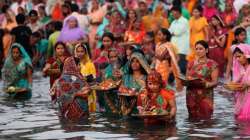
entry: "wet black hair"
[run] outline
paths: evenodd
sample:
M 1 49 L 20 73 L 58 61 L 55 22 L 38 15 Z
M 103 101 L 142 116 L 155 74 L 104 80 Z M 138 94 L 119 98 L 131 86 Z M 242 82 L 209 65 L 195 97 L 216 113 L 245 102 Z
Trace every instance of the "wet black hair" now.
M 24 24 L 26 19 L 25 15 L 23 14 L 19 14 L 15 17 L 17 24 Z
M 166 35 L 165 39 L 166 41 L 170 41 L 172 36 L 168 29 L 164 28 L 161 28 L 160 30 L 163 34 L 165 37 Z

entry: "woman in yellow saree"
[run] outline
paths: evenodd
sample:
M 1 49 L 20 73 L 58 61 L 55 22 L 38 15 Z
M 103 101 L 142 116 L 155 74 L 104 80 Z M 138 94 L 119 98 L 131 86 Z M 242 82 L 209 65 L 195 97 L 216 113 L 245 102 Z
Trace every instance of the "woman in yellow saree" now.
M 80 43 L 75 46 L 75 53 L 80 59 L 80 72 L 82 75 L 82 76 L 86 78 L 87 82 L 91 82 L 90 80 L 96 77 L 96 70 L 94 65 L 91 60 L 89 56 L 89 51 L 88 53 L 87 45 L 82 43 Z M 89 94 L 88 99 L 89 112 L 95 112 L 96 110 L 96 95 L 95 91 L 93 91 Z M 89 78 L 90 76 L 91 78 L 91 79 Z

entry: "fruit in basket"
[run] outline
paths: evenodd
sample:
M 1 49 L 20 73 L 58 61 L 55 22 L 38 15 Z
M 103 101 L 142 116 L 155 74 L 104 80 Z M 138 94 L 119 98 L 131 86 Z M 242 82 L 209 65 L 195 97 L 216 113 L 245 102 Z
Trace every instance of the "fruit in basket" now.
M 9 88 L 8 86 L 7 92 L 15 92 L 16 88 L 12 86 L 10 86 Z

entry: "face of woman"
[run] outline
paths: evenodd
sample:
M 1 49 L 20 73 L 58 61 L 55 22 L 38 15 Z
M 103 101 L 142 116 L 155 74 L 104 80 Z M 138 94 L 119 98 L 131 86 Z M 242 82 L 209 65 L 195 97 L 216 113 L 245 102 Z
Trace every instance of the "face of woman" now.
M 94 8 L 98 8 L 99 4 L 97 0 L 92 0 L 92 7 Z
M 157 83 L 149 81 L 148 83 L 147 81 L 147 85 L 150 90 L 155 93 L 158 93 L 160 90 L 160 85 Z
M 117 52 L 113 51 L 112 51 L 110 52 L 109 53 L 109 59 L 111 63 L 114 62 L 118 61 L 118 56 Z
M 115 21 L 117 22 L 115 23 L 119 23 L 121 20 L 121 16 L 118 12 L 114 12 L 112 15 L 112 20 Z
M 129 14 L 128 17 L 129 15 L 129 19 L 136 19 L 136 15 L 135 11 L 131 10 L 130 10 L 128 14 Z
M 165 37 L 163 33 L 159 30 L 157 33 L 157 37 L 160 41 L 164 41 L 165 39 Z
M 228 12 L 232 11 L 232 4 L 230 3 L 226 3 L 225 6 L 225 11 L 229 11 Z
M 18 48 L 13 48 L 12 51 L 12 57 L 14 61 L 16 61 L 20 59 L 21 58 L 21 54 Z
M 196 55 L 198 58 L 205 57 L 208 52 L 208 50 L 204 48 L 205 47 L 200 44 L 197 44 L 195 47 L 195 51 Z
M 194 9 L 192 13 L 193 16 L 197 18 L 201 16 L 201 14 L 199 10 L 198 9 Z
M 69 28 L 73 28 L 77 27 L 77 21 L 74 19 L 72 19 L 68 21 Z
M 219 22 L 216 18 L 212 17 L 211 22 L 212 25 L 215 26 L 219 25 Z
M 242 32 L 237 36 L 236 37 L 236 38 L 238 41 L 243 43 L 244 41 L 245 43 L 246 37 L 246 32 Z
M 104 37 L 102 41 L 103 46 L 106 47 L 111 47 L 112 45 L 112 40 L 108 37 Z
M 140 65 L 139 61 L 135 58 L 133 58 L 131 63 L 131 67 L 133 71 L 137 71 L 140 70 L 141 65 Z
M 84 48 L 82 47 L 78 47 L 76 50 L 76 56 L 81 59 L 82 58 L 83 58 L 86 53 Z
M 126 56 L 129 57 L 131 56 L 132 52 L 133 51 L 129 48 L 127 49 L 126 50 Z
M 65 51 L 64 46 L 60 44 L 56 46 L 56 55 L 59 56 L 63 56 Z
M 237 52 L 236 51 L 235 56 L 236 58 L 241 65 L 244 65 L 248 63 L 248 61 L 246 57 L 243 53 Z

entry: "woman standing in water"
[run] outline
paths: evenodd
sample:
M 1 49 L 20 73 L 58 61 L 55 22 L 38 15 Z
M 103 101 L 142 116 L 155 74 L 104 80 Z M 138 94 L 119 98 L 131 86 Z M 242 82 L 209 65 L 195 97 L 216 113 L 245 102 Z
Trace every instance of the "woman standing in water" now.
M 87 45 L 82 43 L 80 43 L 75 46 L 75 51 L 76 57 L 80 59 L 80 71 L 81 75 L 85 78 L 87 82 L 93 82 L 94 78 L 96 78 L 96 71 L 95 67 L 90 58 L 88 50 Z M 96 95 L 95 91 L 91 91 L 88 97 L 88 101 L 89 111 L 91 112 L 95 112 L 96 110 Z
M 227 60 L 228 58 L 226 73 L 226 79 L 229 79 L 231 75 L 231 71 L 233 63 L 233 55 L 232 48 L 234 48 L 238 46 L 239 45 L 245 44 L 243 45 L 249 46 L 245 43 L 246 39 L 247 33 L 245 29 L 241 27 L 237 27 L 239 28 L 236 28 L 234 33 L 235 39 L 233 42 L 233 46 L 232 44 L 231 49 L 228 49 L 228 56 Z M 232 74 L 235 76 L 237 73 Z
M 207 57 L 208 49 L 208 45 L 205 41 L 201 40 L 196 43 L 195 46 L 196 59 L 188 63 L 187 71 L 186 76 L 187 80 L 191 80 L 191 81 L 187 86 L 187 91 L 186 100 L 190 119 L 191 118 L 206 119 L 211 117 L 213 113 L 213 88 L 217 85 L 218 81 L 218 77 L 219 71 L 218 67 L 215 61 L 212 60 Z
M 237 73 L 237 75 L 233 75 L 234 77 L 234 82 L 242 84 L 240 90 L 236 92 L 235 114 L 236 119 L 239 120 L 250 120 L 250 75 L 250 47 L 245 45 L 238 45 L 235 49 L 234 47 L 233 56 L 234 56 L 233 61 L 233 73 Z
M 4 65 L 2 69 L 2 76 L 4 83 L 4 88 L 8 91 L 6 92 L 11 92 L 15 99 L 16 98 L 23 98 L 28 99 L 26 98 L 31 98 L 32 92 L 31 94 L 32 86 L 32 64 L 31 60 L 29 56 L 21 45 L 17 43 L 14 43 L 11 47 L 11 48 L 4 63 Z
M 130 96 L 120 96 L 120 103 L 121 107 L 120 108 L 122 115 L 129 115 L 132 113 L 136 113 L 137 111 L 136 106 L 136 102 L 137 98 L 136 97 L 138 93 L 141 89 L 145 88 L 146 84 L 146 82 L 145 84 L 147 74 L 150 72 L 150 69 L 148 64 L 145 58 L 142 54 L 138 52 L 134 52 L 131 56 L 130 60 L 129 61 L 129 70 L 128 74 L 124 75 L 122 79 L 123 81 L 122 85 L 120 86 L 119 91 L 120 93 L 125 94 L 132 95 Z
M 149 74 L 146 81 L 146 89 L 141 92 L 138 96 L 137 101 L 137 107 L 139 111 L 139 114 L 150 113 L 163 114 L 167 114 L 169 118 L 168 117 L 169 120 L 166 119 L 168 118 L 153 118 L 148 120 L 148 121 L 157 122 L 175 120 L 176 112 L 176 105 L 174 92 L 172 90 L 168 90 L 166 89 L 161 76 L 157 71 L 153 70 L 149 73 Z
M 55 80 L 59 78 L 62 72 L 63 68 L 64 62 L 69 55 L 68 51 L 67 50 L 66 45 L 62 42 L 57 42 L 55 46 L 55 56 L 48 59 L 46 64 L 43 70 L 43 74 L 46 76 L 50 76 L 50 86 L 51 88 Z
M 78 120 L 84 117 L 89 113 L 88 100 L 88 94 L 90 91 L 90 89 L 87 83 L 88 82 L 85 82 L 84 78 L 80 72 L 80 59 L 77 54 L 74 56 L 70 57 L 65 60 L 62 74 L 59 79 L 56 80 L 50 92 L 51 96 L 55 96 L 54 101 L 58 103 L 59 105 L 60 112 L 63 118 L 65 118 L 69 120 Z
M 176 82 L 176 88 L 179 92 L 180 91 L 182 90 L 182 86 L 180 80 L 177 78 L 180 74 L 180 70 L 177 61 L 177 55 L 175 52 L 175 48 L 173 44 L 171 43 L 170 42 L 171 38 L 171 34 L 167 29 L 163 28 L 157 32 L 157 37 L 158 37 L 160 42 L 157 45 L 155 51 L 155 58 L 152 63 L 151 65 L 156 71 L 160 73 L 162 78 L 164 82 L 168 87 L 169 83 L 169 78 L 171 74 L 173 74 L 175 78 Z

